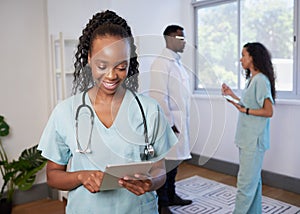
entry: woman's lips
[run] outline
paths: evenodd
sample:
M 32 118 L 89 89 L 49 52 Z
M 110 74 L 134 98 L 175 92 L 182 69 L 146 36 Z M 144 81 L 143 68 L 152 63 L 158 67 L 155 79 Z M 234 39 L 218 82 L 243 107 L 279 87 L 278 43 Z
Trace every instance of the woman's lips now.
M 103 86 L 107 89 L 111 90 L 116 88 L 118 84 L 118 82 L 107 82 L 103 81 Z

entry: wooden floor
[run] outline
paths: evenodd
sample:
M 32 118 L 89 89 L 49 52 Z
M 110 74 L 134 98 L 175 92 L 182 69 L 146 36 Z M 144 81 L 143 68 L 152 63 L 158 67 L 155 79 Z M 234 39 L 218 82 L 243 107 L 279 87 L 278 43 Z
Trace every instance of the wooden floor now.
M 16 206 L 13 209 L 12 214 L 41 214 L 39 213 L 46 214 L 64 214 L 65 203 L 57 200 L 44 199 L 39 201 L 29 203 Z M 177 176 L 177 180 L 179 180 L 190 177 L 196 175 L 202 176 L 202 177 L 214 180 L 228 185 L 235 186 L 236 182 L 236 177 L 223 174 L 213 171 L 197 166 L 185 163 L 182 163 L 179 167 Z M 282 190 L 263 185 L 263 195 L 272 198 L 300 207 L 300 195 Z
M 179 180 L 190 177 L 196 175 L 223 183 L 228 185 L 235 186 L 236 186 L 236 177 L 219 173 L 214 171 L 209 170 L 202 167 L 197 166 L 185 163 L 184 163 L 180 165 L 177 178 Z M 300 194 L 298 194 L 290 192 L 264 185 L 263 186 L 262 194 L 265 196 L 275 199 L 300 207 Z

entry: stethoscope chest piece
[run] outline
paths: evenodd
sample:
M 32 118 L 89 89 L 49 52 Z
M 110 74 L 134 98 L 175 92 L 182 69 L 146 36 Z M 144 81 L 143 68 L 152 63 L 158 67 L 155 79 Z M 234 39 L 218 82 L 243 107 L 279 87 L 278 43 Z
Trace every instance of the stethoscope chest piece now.
M 147 144 L 149 145 L 146 145 L 144 152 L 146 156 L 154 157 L 155 153 L 153 146 L 151 144 Z

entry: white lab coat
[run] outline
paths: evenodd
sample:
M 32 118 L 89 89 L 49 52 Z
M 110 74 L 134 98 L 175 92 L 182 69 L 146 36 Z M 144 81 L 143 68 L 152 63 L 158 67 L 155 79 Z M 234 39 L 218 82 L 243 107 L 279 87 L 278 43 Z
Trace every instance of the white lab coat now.
M 151 67 L 151 78 L 149 95 L 157 100 L 161 106 L 171 126 L 175 125 L 180 132 L 177 136 L 179 141 L 171 150 L 167 155 L 165 159 L 172 160 L 183 160 L 191 158 L 190 151 L 191 151 L 189 143 L 189 123 L 190 115 L 189 117 L 191 91 L 188 73 L 180 62 L 180 55 L 169 49 L 165 48 L 160 55 L 154 61 Z

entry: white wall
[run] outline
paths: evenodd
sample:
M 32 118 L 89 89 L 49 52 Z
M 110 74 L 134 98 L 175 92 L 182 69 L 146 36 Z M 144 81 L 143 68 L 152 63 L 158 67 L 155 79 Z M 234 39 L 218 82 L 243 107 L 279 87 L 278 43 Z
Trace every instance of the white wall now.
M 293 177 L 300 178 L 300 173 L 299 169 L 300 157 L 299 155 L 300 147 L 299 141 L 300 137 L 299 126 L 300 128 L 300 104 L 299 100 L 293 104 L 293 103 L 278 100 L 278 103 L 275 107 L 275 114 L 272 120 L 271 125 L 271 149 L 267 152 L 264 163 L 264 169 L 281 174 L 286 175 Z
M 109 0 L 75 0 L 77 1 L 71 0 L 47 0 L 48 12 L 48 27 L 50 36 L 52 34 L 58 36 L 59 32 L 63 32 L 64 36 L 68 38 L 68 37 L 77 39 L 81 34 L 83 29 L 87 23 L 89 19 L 91 19 L 93 14 L 102 10 L 106 10 L 109 6 Z
M 194 153 L 234 163 L 238 163 L 238 151 L 234 144 L 234 137 L 236 126 L 238 113 L 236 109 L 226 102 L 221 97 L 211 96 L 213 97 L 195 95 L 194 100 L 200 114 L 200 130 L 198 133 L 199 137 L 195 143 L 193 149 Z M 271 120 L 271 148 L 266 152 L 263 169 L 272 172 L 296 178 L 300 178 L 299 165 L 300 160 L 299 155 L 300 147 L 299 142 L 300 134 L 299 130 L 300 122 L 298 118 L 300 117 L 300 101 L 291 101 L 277 100 L 277 103 L 274 108 L 274 114 Z M 192 128 L 199 118 L 192 117 L 191 126 Z M 208 160 L 200 158 L 199 162 L 200 166 Z M 196 134 L 193 130 L 192 134 Z
M 1 102 L 0 109 L 0 114 L 4 115 L 11 128 L 10 136 L 2 140 L 9 159 L 17 159 L 23 150 L 38 143 L 40 135 L 47 120 L 49 112 L 49 97 L 48 95 L 49 85 L 47 80 L 49 71 L 48 67 L 47 34 L 47 25 L 46 0 L 28 0 L 24 1 L 14 0 L 0 0 L 0 20 L 1 32 L 0 37 L 1 41 L 0 62 L 1 67 L 0 72 L 0 98 Z M 39 179 L 44 179 L 44 174 Z

